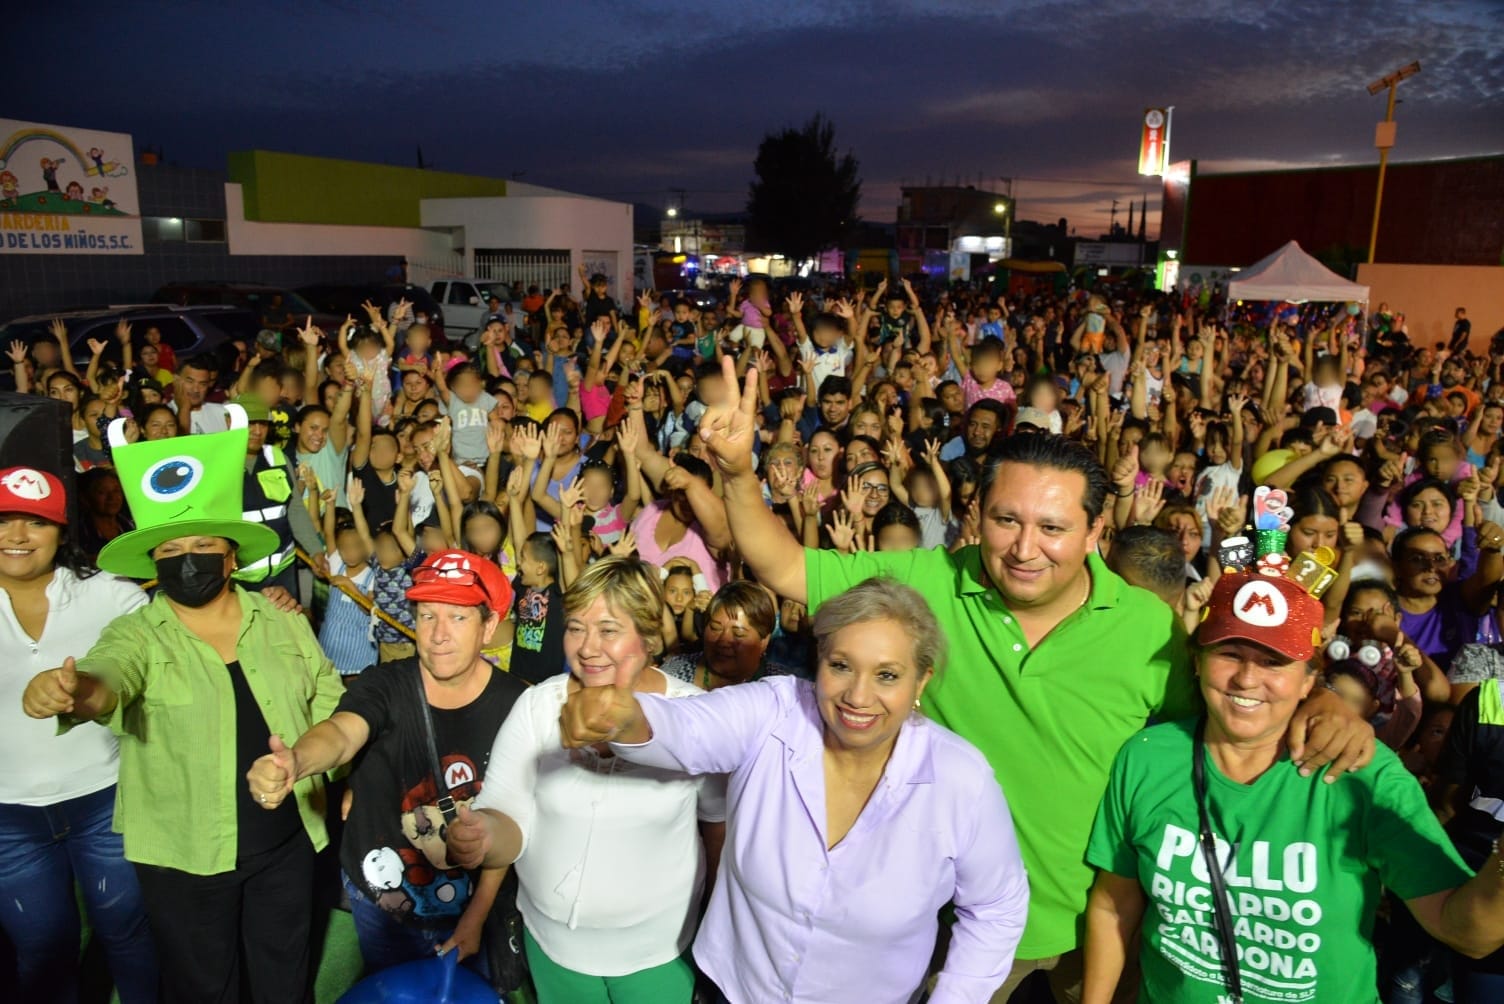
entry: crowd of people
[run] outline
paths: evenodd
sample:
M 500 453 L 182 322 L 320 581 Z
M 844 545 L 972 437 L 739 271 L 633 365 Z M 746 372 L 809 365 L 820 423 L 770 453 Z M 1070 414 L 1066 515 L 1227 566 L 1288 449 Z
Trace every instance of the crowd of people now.
M 8 653 L 0 808 L 0 924 L 17 951 L 18 1000 L 76 1000 L 81 923 L 90 926 L 123 1002 L 300 1001 L 309 993 L 315 900 L 343 898 L 370 974 L 450 951 L 501 991 L 526 984 L 539 1002 L 1006 1002 L 1025 983 L 1069 1002 L 1477 1002 L 1504 999 L 1504 621 L 1504 339 L 1472 339 L 1463 310 L 1448 344 L 1415 344 L 1388 305 L 1245 305 L 1132 289 L 1008 293 L 987 283 L 841 282 L 787 290 L 759 275 L 733 282 L 717 308 L 647 292 L 627 303 L 582 269 L 578 287 L 530 291 L 521 314 L 497 308 L 468 343 L 445 343 L 403 302 L 325 332 L 293 318 L 223 352 L 176 360 L 157 332 L 121 326 L 80 371 L 64 327 L 9 352 L 19 390 L 66 404 L 78 473 L 0 470 L 0 626 Z

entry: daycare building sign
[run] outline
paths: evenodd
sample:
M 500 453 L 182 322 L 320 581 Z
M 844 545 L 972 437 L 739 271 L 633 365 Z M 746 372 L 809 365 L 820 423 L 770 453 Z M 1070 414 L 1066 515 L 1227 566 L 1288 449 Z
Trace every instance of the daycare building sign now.
M 0 252 L 63 254 L 143 254 L 141 221 L 131 136 L 0 118 Z

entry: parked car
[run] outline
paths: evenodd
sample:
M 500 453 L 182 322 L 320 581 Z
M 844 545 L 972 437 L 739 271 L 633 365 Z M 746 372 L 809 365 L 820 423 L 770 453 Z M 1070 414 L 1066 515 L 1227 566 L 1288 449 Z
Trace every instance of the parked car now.
M 314 323 L 332 337 L 344 319 L 345 313 L 322 312 L 293 290 L 253 284 L 209 281 L 189 281 L 168 284 L 158 289 L 152 296 L 152 302 L 189 306 L 210 305 L 232 306 L 252 311 L 259 319 L 264 319 L 276 296 L 282 297 L 282 305 L 289 314 L 291 320 L 300 326 L 310 314 Z
M 520 324 L 523 315 L 520 299 L 508 283 L 475 278 L 456 278 L 435 281 L 430 286 L 429 291 L 433 299 L 439 303 L 444 313 L 446 328 L 451 339 L 477 332 L 482 318 L 488 313 L 489 298 L 496 296 L 504 304 L 511 304 Z
M 707 290 L 692 288 L 681 288 L 679 289 L 668 289 L 656 291 L 658 297 L 668 296 L 675 301 L 683 299 L 697 309 L 703 310 L 718 306 L 722 298 Z
M 385 310 L 403 298 L 412 304 L 414 313 L 427 316 L 435 347 L 442 352 L 447 349 L 445 318 L 443 309 L 425 288 L 413 284 L 395 283 L 374 283 L 370 284 L 319 284 L 299 287 L 294 291 L 320 311 L 341 316 L 352 315 L 363 322 L 366 317 L 362 304 L 368 301 Z
M 132 344 L 136 349 L 145 344 L 145 333 L 150 326 L 158 329 L 164 343 L 171 346 L 179 362 L 202 353 L 214 353 L 224 364 L 226 351 L 233 352 L 232 340 L 245 337 L 247 329 L 252 340 L 260 327 L 259 318 L 242 309 L 220 306 L 181 307 L 172 305 L 148 305 L 79 309 L 17 318 L 0 327 L 0 345 L 8 346 L 14 341 L 20 341 L 28 347 L 40 337 L 49 336 L 53 319 L 60 319 L 66 325 L 70 349 L 81 374 L 93 354 L 87 342 L 94 339 L 107 344 L 101 355 L 105 361 L 118 366 L 121 361 L 120 346 L 114 335 L 117 324 L 123 320 L 131 324 Z M 0 390 L 16 390 L 13 374 L 8 366 L 0 372 Z

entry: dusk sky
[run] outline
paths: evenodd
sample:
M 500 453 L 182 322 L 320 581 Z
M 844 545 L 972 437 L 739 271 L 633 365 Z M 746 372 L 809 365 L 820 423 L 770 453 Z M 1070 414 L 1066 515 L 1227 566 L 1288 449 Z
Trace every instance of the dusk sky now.
M 1084 235 L 1105 229 L 1111 199 L 1157 198 L 1157 185 L 1135 175 L 1138 123 L 1145 106 L 1175 105 L 1172 157 L 1199 159 L 1202 169 L 1374 162 L 1373 129 L 1385 107 L 1364 85 L 1417 58 L 1424 70 L 1402 84 L 1396 161 L 1504 152 L 1504 4 L 1494 0 L 1407 0 L 1403 2 L 1208 0 L 1192 4 L 997 2 L 666 3 L 653 0 L 547 3 L 180 3 L 21 5 L 6 17 L 12 46 L 0 72 L 4 117 L 133 133 L 137 148 L 160 144 L 170 162 L 223 169 L 228 151 L 259 148 L 413 165 L 418 145 L 431 165 L 658 206 L 684 188 L 689 210 L 742 208 L 757 145 L 763 134 L 823 111 L 862 164 L 864 219 L 892 221 L 900 184 L 959 180 L 988 188 L 1012 176 L 1021 219 L 1068 220 Z

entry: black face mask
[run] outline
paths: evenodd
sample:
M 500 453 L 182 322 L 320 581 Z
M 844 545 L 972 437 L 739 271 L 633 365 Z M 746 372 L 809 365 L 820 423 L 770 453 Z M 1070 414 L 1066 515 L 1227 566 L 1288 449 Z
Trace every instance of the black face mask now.
M 200 553 L 190 552 L 157 560 L 156 568 L 159 587 L 174 603 L 191 608 L 202 607 L 217 597 L 223 589 L 228 578 L 224 568 L 225 555 L 221 553 Z

